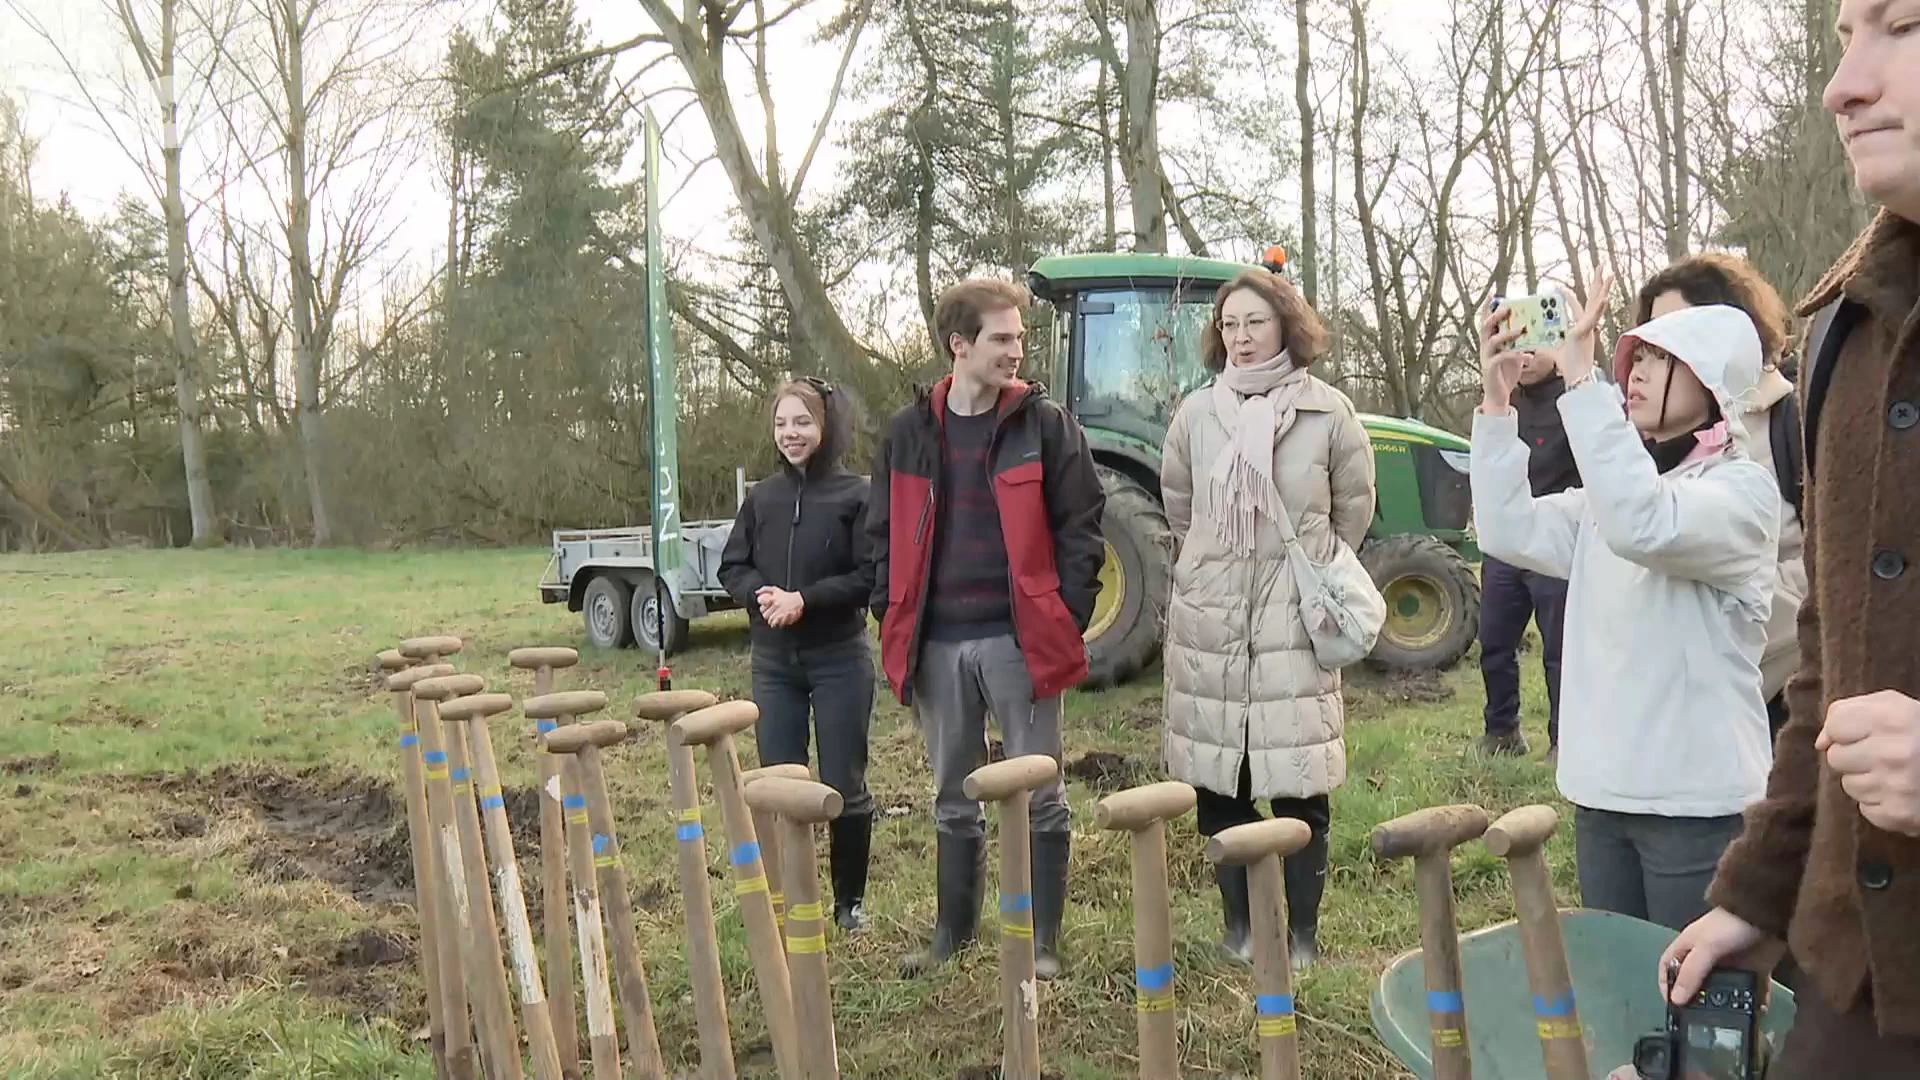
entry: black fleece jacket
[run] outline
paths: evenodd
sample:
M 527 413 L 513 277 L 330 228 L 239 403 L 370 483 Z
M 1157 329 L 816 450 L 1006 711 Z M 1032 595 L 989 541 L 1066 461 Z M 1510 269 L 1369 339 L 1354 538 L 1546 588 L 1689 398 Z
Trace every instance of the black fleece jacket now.
M 864 526 L 870 481 L 843 468 L 837 463 L 846 432 L 833 414 L 834 396 L 828 396 L 829 426 L 822 444 L 803 470 L 784 463 L 779 472 L 756 483 L 741 507 L 724 548 L 719 576 L 722 586 L 749 613 L 751 638 L 757 644 L 792 646 L 839 643 L 866 633 L 866 606 L 873 585 Z M 799 592 L 805 605 L 799 621 L 782 629 L 768 626 L 760 616 L 757 591 L 768 585 Z

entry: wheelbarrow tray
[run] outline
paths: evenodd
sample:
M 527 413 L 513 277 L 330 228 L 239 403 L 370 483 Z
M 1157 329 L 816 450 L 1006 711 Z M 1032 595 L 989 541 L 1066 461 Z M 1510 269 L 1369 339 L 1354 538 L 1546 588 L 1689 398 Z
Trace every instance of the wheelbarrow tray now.
M 1635 1039 L 1665 1027 L 1665 1010 L 1656 982 L 1659 958 L 1676 934 L 1663 926 L 1612 913 L 1583 909 L 1562 909 L 1560 921 L 1591 1074 L 1597 1080 L 1630 1061 Z M 1468 1041 L 1475 1080 L 1539 1080 L 1544 1072 L 1518 925 L 1510 920 L 1460 937 Z M 1416 949 L 1395 959 L 1383 973 L 1371 999 L 1372 1024 L 1377 1037 L 1419 1080 L 1431 1080 L 1430 1033 L 1423 955 Z M 1776 982 L 1760 1029 L 1776 1054 L 1794 1019 L 1793 994 Z

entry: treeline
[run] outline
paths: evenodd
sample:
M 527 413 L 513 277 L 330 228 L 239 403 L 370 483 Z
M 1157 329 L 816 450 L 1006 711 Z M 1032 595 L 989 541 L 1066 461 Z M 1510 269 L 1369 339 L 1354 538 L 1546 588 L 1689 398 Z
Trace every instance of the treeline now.
M 1041 255 L 1074 250 L 1165 250 L 1245 258 L 1278 241 L 1337 342 L 1330 370 L 1362 406 L 1459 428 L 1473 399 L 1472 314 L 1489 296 L 1582 277 L 1565 253 L 1594 245 L 1629 284 L 1676 255 L 1714 245 L 1743 249 L 1789 294 L 1805 289 L 1864 219 L 1819 91 L 1837 58 L 1833 0 L 1452 0 L 1412 6 L 1428 32 L 1407 35 L 1408 5 L 1362 0 L 1118 0 L 1018 5 L 1002 0 L 829 0 L 711 5 L 696 23 L 662 0 L 638 0 L 652 28 L 627 42 L 592 41 L 569 0 L 500 0 L 487 21 L 420 48 L 445 11 L 435 0 L 150 0 L 104 6 L 122 33 L 130 78 L 78 86 L 151 177 L 151 190 L 92 221 L 33 183 L 32 103 L 0 102 L 0 548 L 39 550 L 116 544 L 526 542 L 553 528 L 640 522 L 647 503 L 642 199 L 630 175 L 641 107 L 711 133 L 715 152 L 690 182 L 731 188 L 735 243 L 724 253 L 669 246 L 680 367 L 682 504 L 688 517 L 731 513 L 735 467 L 772 468 L 762 404 L 771 385 L 795 370 L 836 378 L 877 418 L 938 369 L 927 324 L 938 288 L 972 272 L 1021 275 Z M 446 242 L 434 253 L 394 251 L 403 176 L 439 176 Z M 834 65 L 827 108 L 800 116 L 775 100 L 773 64 Z M 817 20 L 804 57 L 792 49 L 794 19 Z M 815 162 L 826 145 L 841 151 L 831 176 Z

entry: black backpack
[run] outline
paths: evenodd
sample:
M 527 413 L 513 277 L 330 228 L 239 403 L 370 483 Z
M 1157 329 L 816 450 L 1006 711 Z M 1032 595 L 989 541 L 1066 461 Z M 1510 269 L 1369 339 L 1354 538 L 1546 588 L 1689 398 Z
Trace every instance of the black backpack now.
M 1776 403 L 1769 411 L 1769 440 L 1771 445 L 1773 465 L 1783 503 L 1792 507 L 1797 517 L 1801 513 L 1803 488 L 1801 420 L 1797 389 Z

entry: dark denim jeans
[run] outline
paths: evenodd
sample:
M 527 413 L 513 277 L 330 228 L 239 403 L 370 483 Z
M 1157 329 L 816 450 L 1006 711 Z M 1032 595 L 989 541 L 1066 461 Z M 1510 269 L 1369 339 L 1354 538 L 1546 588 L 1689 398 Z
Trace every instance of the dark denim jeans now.
M 1482 563 L 1480 624 L 1481 666 L 1486 697 L 1484 720 L 1487 735 L 1512 735 L 1520 730 L 1520 673 L 1517 652 L 1530 619 L 1541 628 L 1543 667 L 1549 695 L 1549 742 L 1557 746 L 1559 712 L 1562 636 L 1568 584 L 1565 580 L 1521 569 L 1487 556 Z
M 760 764 L 809 763 L 809 734 L 817 739 L 820 779 L 843 796 L 842 817 L 871 816 L 873 803 L 865 781 L 868 754 L 868 736 L 875 695 L 875 672 L 870 645 L 865 636 L 818 645 L 774 645 L 756 642 L 752 654 L 752 695 L 761 713 L 755 729 Z

